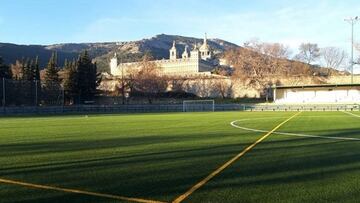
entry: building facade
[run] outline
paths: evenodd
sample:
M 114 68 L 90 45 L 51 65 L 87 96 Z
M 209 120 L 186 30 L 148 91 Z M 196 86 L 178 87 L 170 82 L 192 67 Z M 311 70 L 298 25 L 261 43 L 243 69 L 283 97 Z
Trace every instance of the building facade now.
M 304 104 L 308 103 L 312 104 L 313 103 L 360 103 L 360 84 L 346 84 L 330 85 L 327 84 L 323 85 L 317 85 L 295 86 L 281 86 L 273 88 L 274 103 L 296 104 L 300 103 Z
M 210 75 L 212 71 L 215 67 L 212 61 L 212 52 L 210 47 L 207 43 L 207 37 L 205 33 L 205 37 L 203 43 L 199 49 L 196 44 L 193 49 L 189 51 L 186 45 L 183 53 L 182 53 L 180 58 L 176 48 L 175 40 L 172 46 L 169 51 L 169 59 L 156 60 L 152 61 L 160 68 L 161 74 L 170 75 L 186 76 L 205 75 Z M 116 52 L 114 56 L 110 61 L 110 71 L 113 76 L 120 76 L 127 73 L 129 69 L 137 69 L 141 66 L 139 62 L 125 63 L 118 63 Z

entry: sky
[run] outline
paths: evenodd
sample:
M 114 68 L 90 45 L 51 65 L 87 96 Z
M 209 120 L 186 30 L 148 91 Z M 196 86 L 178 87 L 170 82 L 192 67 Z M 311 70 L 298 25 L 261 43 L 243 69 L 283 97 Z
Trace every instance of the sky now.
M 343 49 L 350 53 L 350 36 L 351 32 L 350 25 L 343 20 L 347 17 L 360 15 L 360 0 L 354 0 L 227 0 L 79 0 L 0 0 L 0 42 L 23 44 L 43 44 L 93 42 L 126 41 L 148 38 L 160 33 L 197 37 L 203 37 L 204 33 L 208 33 L 208 38 L 220 38 L 240 45 L 249 40 L 257 38 L 262 41 L 284 43 L 296 51 L 298 46 L 303 42 L 318 43 L 320 47 L 335 46 Z M 355 28 L 355 40 L 360 41 L 360 21 Z

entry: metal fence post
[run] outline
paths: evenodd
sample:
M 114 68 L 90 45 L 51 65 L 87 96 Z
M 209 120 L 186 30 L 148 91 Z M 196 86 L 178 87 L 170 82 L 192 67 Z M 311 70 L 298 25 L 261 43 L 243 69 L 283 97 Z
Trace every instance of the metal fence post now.
M 64 112 L 65 98 L 65 91 L 64 93 L 65 89 L 64 91 L 64 85 L 62 88 L 62 114 Z
M 38 80 L 35 80 L 35 106 L 38 106 Z
M 6 94 L 5 90 L 6 92 L 5 87 L 5 78 L 1 78 L 4 79 L 2 81 L 3 85 L 1 86 L 3 86 L 2 91 L 2 97 L 3 95 L 2 102 L 3 108 L 5 109 L 6 100 L 5 96 L 6 98 L 6 96 L 5 92 Z

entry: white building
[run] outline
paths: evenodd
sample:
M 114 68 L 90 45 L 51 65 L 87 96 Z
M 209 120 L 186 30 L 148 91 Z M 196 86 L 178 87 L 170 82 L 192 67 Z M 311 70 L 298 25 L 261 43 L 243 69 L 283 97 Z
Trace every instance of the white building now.
M 317 85 L 295 86 L 279 86 L 274 88 L 273 91 L 274 102 L 277 103 L 293 104 L 306 103 L 360 103 L 360 84 L 346 84 L 330 85 L 327 84 L 323 85 Z
M 162 74 L 171 75 L 191 76 L 196 75 L 210 75 L 212 70 L 215 68 L 211 60 L 212 58 L 212 52 L 209 45 L 207 43 L 207 37 L 205 33 L 205 37 L 203 43 L 199 49 L 195 45 L 193 49 L 189 53 L 187 45 L 185 49 L 180 58 L 179 59 L 175 41 L 169 51 L 169 59 L 157 60 L 153 61 L 161 70 Z M 124 63 L 118 64 L 116 53 L 110 61 L 110 71 L 113 76 L 121 76 L 123 72 L 125 75 L 129 69 L 134 69 L 139 68 L 140 62 Z

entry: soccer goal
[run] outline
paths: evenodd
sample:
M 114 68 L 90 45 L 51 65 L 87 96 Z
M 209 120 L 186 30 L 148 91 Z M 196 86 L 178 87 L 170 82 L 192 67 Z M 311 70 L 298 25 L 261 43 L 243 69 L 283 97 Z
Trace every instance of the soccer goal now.
M 183 112 L 188 112 L 205 111 L 215 111 L 215 104 L 214 100 L 184 100 L 183 103 Z

